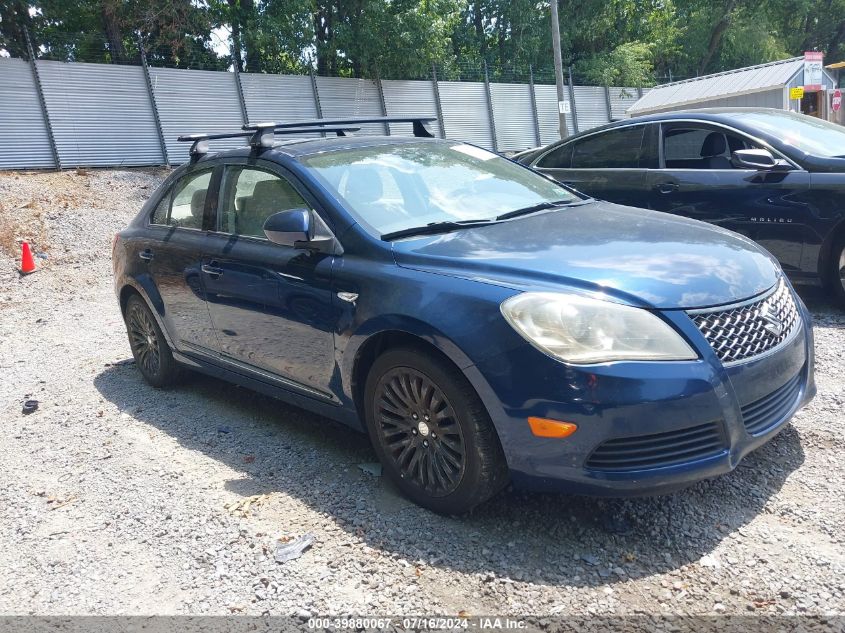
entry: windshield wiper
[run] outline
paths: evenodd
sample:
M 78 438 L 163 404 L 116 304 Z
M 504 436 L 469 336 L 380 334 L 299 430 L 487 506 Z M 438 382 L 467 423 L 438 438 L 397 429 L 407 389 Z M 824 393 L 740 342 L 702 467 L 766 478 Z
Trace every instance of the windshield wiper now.
M 461 229 L 488 225 L 497 221 L 493 219 L 484 219 L 480 220 L 446 221 L 433 222 L 423 226 L 412 227 L 391 232 L 382 235 L 380 239 L 389 240 L 410 236 L 443 233 Z
M 550 202 L 544 202 L 515 210 L 499 215 L 495 219 L 499 221 L 533 213 L 540 211 L 567 206 L 574 206 L 586 201 L 579 198 L 575 200 L 561 200 Z

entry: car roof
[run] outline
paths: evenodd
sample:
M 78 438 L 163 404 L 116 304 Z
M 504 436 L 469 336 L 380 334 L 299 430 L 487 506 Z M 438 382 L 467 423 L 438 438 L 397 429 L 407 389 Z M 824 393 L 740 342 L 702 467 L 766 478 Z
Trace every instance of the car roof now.
M 567 138 L 563 142 L 569 142 L 599 132 L 638 124 L 678 120 L 691 120 L 708 123 L 718 123 L 730 126 L 740 131 L 759 138 L 778 148 L 781 144 L 779 138 L 766 132 L 737 115 L 753 113 L 785 112 L 784 111 L 770 108 L 735 108 L 705 108 L 680 110 L 649 114 L 612 122 L 607 124 L 589 129 Z

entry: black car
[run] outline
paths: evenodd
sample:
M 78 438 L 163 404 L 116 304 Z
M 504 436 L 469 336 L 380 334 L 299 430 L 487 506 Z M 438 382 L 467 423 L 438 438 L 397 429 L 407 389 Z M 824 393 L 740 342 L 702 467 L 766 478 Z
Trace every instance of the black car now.
M 823 282 L 840 305 L 845 308 L 845 127 L 805 115 L 773 109 L 735 108 L 679 111 L 639 117 L 602 126 L 545 147 L 521 153 L 513 158 L 599 199 L 681 215 L 717 224 L 752 238 L 776 256 L 786 273 L 796 282 Z

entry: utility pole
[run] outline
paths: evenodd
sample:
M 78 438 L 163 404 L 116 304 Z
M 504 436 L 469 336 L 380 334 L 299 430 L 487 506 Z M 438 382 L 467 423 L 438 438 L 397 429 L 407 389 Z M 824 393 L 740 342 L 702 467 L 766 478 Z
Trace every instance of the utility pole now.
M 566 116 L 563 108 L 564 98 L 564 86 L 562 60 L 560 36 L 558 10 L 558 0 L 550 0 L 551 14 L 551 24 L 554 55 L 554 61 L 556 84 L 558 106 L 559 122 L 559 130 L 561 139 L 567 138 L 569 134 L 567 129 Z

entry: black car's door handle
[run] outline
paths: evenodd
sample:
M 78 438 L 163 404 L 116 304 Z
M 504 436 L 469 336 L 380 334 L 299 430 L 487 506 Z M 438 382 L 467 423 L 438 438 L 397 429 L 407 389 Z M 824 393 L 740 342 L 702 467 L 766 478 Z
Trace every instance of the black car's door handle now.
M 154 256 L 152 251 L 149 249 L 144 249 L 146 250 L 139 252 L 139 257 L 143 260 L 148 261 L 152 260 Z
M 667 182 L 658 184 L 653 188 L 658 192 L 664 194 L 672 193 L 678 191 L 679 187 L 680 186 L 676 183 Z
M 223 274 L 223 269 L 212 265 L 204 264 L 201 266 L 201 270 L 205 273 L 214 276 L 219 276 Z

